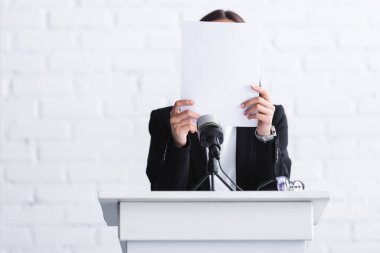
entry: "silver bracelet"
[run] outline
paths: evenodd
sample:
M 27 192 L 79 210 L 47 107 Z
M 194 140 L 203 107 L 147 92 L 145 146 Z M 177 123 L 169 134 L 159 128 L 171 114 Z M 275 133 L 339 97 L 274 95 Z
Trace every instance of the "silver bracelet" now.
M 257 140 L 264 143 L 267 143 L 271 141 L 277 136 L 276 131 L 274 126 L 272 124 L 271 130 L 271 134 L 269 135 L 262 136 L 258 135 L 257 130 L 256 128 L 255 132 L 255 135 Z

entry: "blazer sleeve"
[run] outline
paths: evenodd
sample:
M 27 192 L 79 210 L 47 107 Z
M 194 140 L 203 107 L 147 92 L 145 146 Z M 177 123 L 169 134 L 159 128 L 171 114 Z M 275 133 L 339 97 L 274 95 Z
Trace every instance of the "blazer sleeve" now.
M 285 176 L 290 179 L 291 173 L 291 165 L 292 163 L 287 150 L 288 144 L 288 127 L 287 118 L 283 106 L 279 104 L 278 109 L 281 116 L 278 122 L 276 122 L 277 136 L 275 143 L 275 154 L 274 169 L 274 173 L 275 177 L 281 176 Z
M 267 181 L 275 178 L 279 176 L 285 176 L 290 178 L 291 168 L 291 161 L 289 157 L 287 148 L 288 144 L 288 127 L 287 118 L 284 109 L 282 105 L 276 105 L 276 116 L 273 120 L 273 124 L 276 128 L 277 136 L 274 141 L 267 143 L 263 143 L 254 138 L 256 147 L 256 161 L 255 166 L 258 171 L 258 175 L 259 179 L 257 184 L 265 183 Z M 276 190 L 277 188 L 276 184 L 273 183 L 262 189 Z
M 187 189 L 190 166 L 190 145 L 191 145 L 189 137 L 187 137 L 187 142 L 185 146 L 181 148 L 177 148 L 174 144 L 170 129 L 167 128 L 158 110 L 153 110 L 150 115 L 149 128 L 149 132 L 151 136 L 146 172 L 150 182 L 152 191 L 159 190 L 185 190 Z

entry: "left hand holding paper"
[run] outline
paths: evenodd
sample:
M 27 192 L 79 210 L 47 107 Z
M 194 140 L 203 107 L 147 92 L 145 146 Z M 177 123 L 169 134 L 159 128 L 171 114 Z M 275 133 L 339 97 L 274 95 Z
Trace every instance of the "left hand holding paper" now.
M 243 114 L 249 119 L 254 119 L 258 120 L 257 127 L 257 133 L 262 136 L 270 134 L 270 129 L 272 125 L 273 116 L 275 111 L 275 106 L 271 102 L 268 92 L 263 88 L 252 84 L 251 88 L 260 94 L 260 96 L 252 98 L 246 101 L 241 104 L 241 108 L 243 109 Z

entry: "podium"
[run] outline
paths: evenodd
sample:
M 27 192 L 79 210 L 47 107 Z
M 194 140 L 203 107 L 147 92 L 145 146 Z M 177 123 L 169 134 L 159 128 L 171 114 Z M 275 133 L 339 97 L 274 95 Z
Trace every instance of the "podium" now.
M 306 251 L 306 243 L 313 239 L 313 228 L 320 219 L 329 199 L 328 192 L 303 191 L 297 192 L 257 191 L 235 192 L 218 192 L 162 191 L 160 192 L 99 192 L 99 199 L 102 209 L 104 218 L 108 226 L 118 226 L 118 234 L 123 253 L 136 253 L 228 253 L 234 252 L 245 253 L 280 253 L 300 253 Z

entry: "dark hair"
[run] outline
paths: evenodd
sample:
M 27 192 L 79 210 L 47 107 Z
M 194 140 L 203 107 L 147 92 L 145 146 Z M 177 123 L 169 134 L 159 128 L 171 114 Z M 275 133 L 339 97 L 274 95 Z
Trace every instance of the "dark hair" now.
M 244 19 L 236 13 L 232 11 L 227 10 L 227 11 L 220 9 L 218 9 L 211 12 L 202 18 L 200 21 L 210 22 L 214 21 L 218 19 L 229 19 L 237 23 L 245 23 Z

